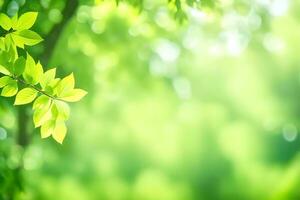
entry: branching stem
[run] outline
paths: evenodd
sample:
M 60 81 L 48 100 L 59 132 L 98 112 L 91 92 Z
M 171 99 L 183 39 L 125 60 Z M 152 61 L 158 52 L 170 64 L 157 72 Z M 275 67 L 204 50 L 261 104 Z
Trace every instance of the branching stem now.
M 57 100 L 65 102 L 65 101 L 61 99 L 51 95 L 47 93 L 41 89 L 34 85 L 28 83 L 22 79 L 18 77 L 14 76 L 8 76 L 10 77 L 18 82 L 19 82 L 26 86 L 30 87 L 35 90 L 41 94 L 46 96 L 54 100 Z
M 56 97 L 50 95 L 46 93 L 46 92 L 35 86 L 27 83 L 22 79 L 17 77 L 12 77 L 13 79 L 21 83 L 34 89 L 40 93 L 49 97 L 49 98 L 56 99 Z

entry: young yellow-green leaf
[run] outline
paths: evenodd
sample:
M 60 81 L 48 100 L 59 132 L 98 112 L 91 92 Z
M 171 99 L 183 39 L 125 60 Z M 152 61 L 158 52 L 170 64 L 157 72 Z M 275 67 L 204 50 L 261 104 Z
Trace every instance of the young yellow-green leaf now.
M 24 48 L 25 44 L 31 46 L 43 41 L 39 34 L 33 31 L 29 30 L 34 24 L 37 18 L 38 13 L 34 12 L 28 12 L 20 16 L 16 15 L 11 19 L 6 14 L 0 14 L 0 26 L 8 32 L 2 37 L 0 37 L 0 73 L 7 75 L 0 78 L 0 88 L 3 88 L 1 94 L 3 96 L 10 97 L 16 95 L 15 101 L 15 105 L 27 104 L 33 101 L 33 111 L 34 109 L 33 119 L 35 127 L 41 127 L 41 134 L 42 138 L 52 136 L 57 142 L 62 143 L 66 135 L 67 130 L 65 122 L 69 117 L 70 113 L 70 109 L 68 104 L 63 101 L 73 102 L 78 101 L 88 93 L 86 91 L 79 89 L 74 89 L 75 83 L 73 73 L 63 79 L 55 78 L 56 73 L 56 69 L 51 69 L 44 73 L 43 72 L 43 68 L 39 61 L 37 64 L 34 59 L 27 53 L 26 59 L 18 55 L 17 47 Z M 18 92 L 18 83 L 15 79 L 22 74 L 26 85 L 35 85 L 39 83 L 43 91 L 48 94 L 37 97 L 38 93 L 36 89 L 30 87 L 23 89 Z M 54 100 L 56 98 L 65 101 Z M 53 96 L 53 100 L 50 96 Z
M 19 57 L 15 62 L 13 66 L 13 68 L 12 72 L 15 76 L 19 76 L 24 72 L 26 61 L 24 57 Z
M 18 14 L 17 14 L 11 18 L 12 24 L 12 29 L 15 30 L 16 30 L 18 23 Z
M 50 120 L 48 121 L 41 126 L 41 136 L 42 138 L 46 138 L 50 136 L 51 136 L 54 131 L 55 126 L 55 122 L 54 120 Z
M 56 121 L 54 130 L 53 131 L 52 136 L 58 143 L 62 144 L 64 139 L 66 135 L 67 129 L 65 123 L 62 121 Z
M 6 15 L 2 13 L 0 13 L 0 26 L 7 31 L 11 29 L 12 25 L 12 22 L 10 18 Z
M 85 90 L 79 89 L 74 89 L 70 91 L 71 92 L 66 93 L 62 96 L 60 96 L 60 99 L 70 102 L 76 102 L 82 99 L 87 93 Z
M 32 46 L 37 44 L 41 42 L 43 40 L 40 36 L 40 35 L 33 31 L 24 29 L 26 30 L 17 31 L 12 33 L 11 34 L 12 38 L 17 46 L 21 48 L 24 48 L 24 45 Z
M 10 56 L 8 51 L 6 50 L 2 51 L 1 50 L 0 57 L 0 64 L 5 67 L 6 67 L 7 62 L 8 63 L 11 56 Z
M 45 91 L 52 95 L 56 95 L 57 93 L 56 89 L 59 82 L 60 82 L 60 78 L 56 78 L 50 82 L 45 88 Z
M 5 52 L 8 53 L 8 58 L 6 59 L 10 62 L 14 62 L 17 57 L 18 57 L 17 50 L 16 46 L 15 45 L 11 36 L 11 34 L 6 34 L 4 38 L 5 48 Z
M 11 57 L 10 52 L 6 51 L 2 51 L 0 54 L 0 65 L 1 67 L 0 72 L 7 75 L 10 75 L 10 71 L 12 67 L 13 63 L 11 62 L 10 61 Z
M 4 38 L 2 37 L 0 37 L 0 48 L 1 50 L 5 50 L 5 45 Z
M 38 82 L 36 81 L 38 80 L 34 79 L 33 74 L 35 71 L 35 62 L 33 58 L 27 53 L 27 57 L 25 67 L 25 69 L 23 73 L 23 77 L 27 83 L 33 84 Z
M 21 15 L 17 22 L 17 27 L 16 25 L 15 30 L 19 30 L 30 29 L 34 24 L 37 18 L 38 14 L 37 12 L 29 12 L 25 13 L 26 14 Z
M 13 44 L 13 41 L 11 37 L 11 34 L 6 34 L 4 38 L 5 48 L 6 50 L 10 48 L 10 46 L 14 45 Z
M 11 97 L 15 95 L 18 91 L 18 86 L 16 81 L 14 80 L 10 80 L 12 81 L 8 81 L 10 82 L 2 89 L 1 96 L 7 97 Z
M 51 102 L 51 100 L 48 96 L 44 95 L 39 96 L 34 102 L 33 105 L 33 110 L 39 109 L 43 109 L 41 108 L 45 106 L 50 106 Z
M 58 114 L 57 118 L 61 120 L 67 120 L 69 118 L 70 112 L 70 108 L 68 104 L 64 102 L 60 101 L 56 101 L 54 102 L 58 112 Z
M 51 119 L 53 120 L 49 120 L 42 125 L 41 128 L 41 136 L 42 138 L 46 138 L 50 136 L 51 135 L 58 143 L 62 144 L 63 141 L 66 135 L 67 129 L 65 124 L 64 121 L 57 120 L 55 119 Z
M 39 60 L 37 64 L 36 65 L 35 70 L 36 76 L 35 74 L 37 81 L 38 79 L 38 83 L 42 77 L 42 76 L 44 72 L 43 68 Z
M 5 87 L 8 83 L 12 81 L 12 80 L 13 79 L 8 76 L 4 76 L 0 78 L 0 88 L 1 88 Z
M 73 73 L 71 73 L 71 74 L 64 78 L 58 83 L 57 88 L 56 87 L 57 94 L 59 97 L 63 96 L 68 93 L 74 89 L 75 82 Z
M 40 108 L 35 110 L 33 115 L 33 119 L 35 127 L 39 127 L 41 126 L 51 119 L 52 117 L 51 109 L 52 105 L 47 103 L 48 104 L 40 105 L 41 106 Z
M 10 73 L 4 66 L 0 65 L 0 73 L 6 75 L 10 75 Z
M 40 63 L 36 64 L 35 63 L 34 59 L 27 53 L 27 57 L 25 67 L 25 69 L 23 73 L 23 76 L 26 82 L 30 84 L 35 85 L 38 83 L 39 83 L 41 76 L 43 73 L 43 69 Z
M 4 67 L 0 64 L 0 73 L 6 75 L 10 75 L 10 72 Z
M 43 74 L 41 79 L 40 82 L 41 87 L 45 90 L 46 86 L 50 84 L 55 78 L 56 72 L 56 68 L 52 68 L 54 69 L 51 69 L 47 71 Z
M 16 96 L 15 103 L 13 104 L 17 105 L 21 105 L 31 103 L 36 97 L 38 92 L 35 90 L 31 88 L 25 88 L 21 90 L 20 90 Z
M 10 35 L 15 45 L 20 48 L 24 49 L 24 40 L 20 37 L 18 35 L 12 34 L 7 34 Z

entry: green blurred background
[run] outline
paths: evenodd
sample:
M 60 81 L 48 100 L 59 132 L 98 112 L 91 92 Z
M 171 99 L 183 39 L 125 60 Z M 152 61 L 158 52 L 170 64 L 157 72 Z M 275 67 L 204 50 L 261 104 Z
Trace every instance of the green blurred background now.
M 40 13 L 35 29 L 46 41 L 37 47 L 27 49 L 49 67 L 57 67 L 61 76 L 74 72 L 78 86 L 88 91 L 88 96 L 78 103 L 72 105 L 71 118 L 68 122 L 68 134 L 62 146 L 49 139 L 41 140 L 38 130 L 33 129 L 30 107 L 11 107 L 13 100 L 0 98 L 0 199 L 87 200 L 277 200 L 300 200 L 300 140 L 298 135 L 300 126 L 300 0 L 222 0 L 187 1 L 181 1 L 153 0 L 134 0 L 116 3 L 112 0 L 82 0 L 78 2 L 74 0 L 13 0 L 1 1 L 2 11 L 12 16 L 17 12 L 36 11 Z

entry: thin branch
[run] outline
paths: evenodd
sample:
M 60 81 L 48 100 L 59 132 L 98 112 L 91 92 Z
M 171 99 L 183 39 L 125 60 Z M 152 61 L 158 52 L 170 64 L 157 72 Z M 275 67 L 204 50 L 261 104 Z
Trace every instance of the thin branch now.
M 19 82 L 25 85 L 26 86 L 33 88 L 33 89 L 42 94 L 47 96 L 48 97 L 53 99 L 57 99 L 56 97 L 52 96 L 51 95 L 46 93 L 46 92 L 35 86 L 27 83 L 22 79 L 17 77 L 14 77 L 10 76 L 10 77 Z

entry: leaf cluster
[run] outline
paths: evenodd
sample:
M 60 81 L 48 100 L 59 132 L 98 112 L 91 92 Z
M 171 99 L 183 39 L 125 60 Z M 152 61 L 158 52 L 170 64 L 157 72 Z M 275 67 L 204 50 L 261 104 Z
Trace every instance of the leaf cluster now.
M 43 40 L 39 34 L 29 29 L 34 25 L 38 15 L 38 12 L 28 12 L 18 17 L 17 15 L 11 18 L 1 12 L 0 17 L 0 26 L 7 32 L 0 39 L 0 72 L 1 76 L 0 80 L 1 96 L 6 97 L 15 97 L 14 105 L 23 105 L 33 103 L 33 121 L 36 128 L 40 127 L 42 139 L 51 136 L 58 142 L 62 144 L 67 132 L 66 121 L 69 117 L 70 113 L 70 108 L 67 102 L 74 102 L 78 101 L 88 93 L 84 90 L 75 88 L 75 81 L 73 73 L 61 79 L 56 77 L 56 68 L 45 71 L 41 63 L 35 61 L 33 57 L 26 51 L 25 46 L 32 46 L 38 44 Z M 22 48 L 26 53 L 26 57 L 19 56 L 18 52 L 18 48 Z

